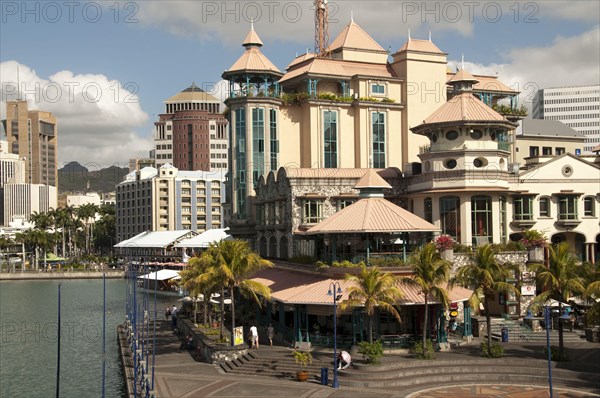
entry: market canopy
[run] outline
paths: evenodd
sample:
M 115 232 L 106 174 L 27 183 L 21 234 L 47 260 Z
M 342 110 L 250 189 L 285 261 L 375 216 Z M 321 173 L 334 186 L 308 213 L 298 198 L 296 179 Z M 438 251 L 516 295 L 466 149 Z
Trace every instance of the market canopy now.
M 118 243 L 113 247 L 120 248 L 164 248 L 179 242 L 181 240 L 197 235 L 197 232 L 189 230 L 178 230 L 174 231 L 145 231 L 131 238 Z
M 225 240 L 231 240 L 234 238 L 228 234 L 229 228 L 224 228 L 222 229 L 212 229 L 205 231 L 198 235 L 190 238 L 184 239 L 178 243 L 173 247 L 180 248 L 205 248 L 209 247 L 212 243 L 216 243 Z
M 180 279 L 179 271 L 167 269 L 163 269 L 155 272 L 151 272 L 151 273 L 139 276 L 138 279 L 142 279 L 157 280 L 161 281 L 173 279 Z

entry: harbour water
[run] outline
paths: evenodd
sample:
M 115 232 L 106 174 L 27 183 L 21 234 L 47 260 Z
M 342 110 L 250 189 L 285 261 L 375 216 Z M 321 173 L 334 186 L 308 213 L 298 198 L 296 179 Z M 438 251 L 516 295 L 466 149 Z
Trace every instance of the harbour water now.
M 0 397 L 43 397 L 56 396 L 58 281 L 52 280 L 37 281 L 12 281 L 0 283 Z M 60 397 L 102 397 L 102 337 L 103 315 L 103 280 L 91 280 L 62 280 L 61 293 L 61 342 Z M 126 280 L 106 280 L 106 368 L 105 387 L 106 397 L 125 397 L 125 386 L 119 356 L 116 333 L 116 326 L 125 320 Z M 164 306 L 175 299 L 162 297 L 157 305 L 158 317 L 162 316 Z M 149 306 L 153 314 L 154 304 L 152 297 Z

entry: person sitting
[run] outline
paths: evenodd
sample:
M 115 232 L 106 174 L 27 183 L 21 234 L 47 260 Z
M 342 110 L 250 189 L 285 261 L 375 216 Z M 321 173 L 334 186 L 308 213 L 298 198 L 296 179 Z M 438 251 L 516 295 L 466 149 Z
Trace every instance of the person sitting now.
M 182 342 L 179 349 L 181 350 L 184 349 L 189 350 L 193 349 L 193 345 L 194 341 L 193 336 L 190 332 L 184 341 L 182 341 Z
M 338 369 L 345 369 L 349 367 L 351 363 L 351 358 L 350 354 L 346 351 L 342 351 L 338 356 L 337 362 Z

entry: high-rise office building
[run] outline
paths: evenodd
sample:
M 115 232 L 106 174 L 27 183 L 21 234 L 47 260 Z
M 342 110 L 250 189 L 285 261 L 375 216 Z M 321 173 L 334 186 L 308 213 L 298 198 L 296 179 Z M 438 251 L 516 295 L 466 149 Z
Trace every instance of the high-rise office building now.
M 578 86 L 547 88 L 538 90 L 533 100 L 532 115 L 535 119 L 555 120 L 563 122 L 566 125 L 581 133 L 586 137 L 583 149 L 585 153 L 591 153 L 592 148 L 600 145 L 600 85 L 588 85 L 584 86 Z
M 58 144 L 57 133 L 57 121 L 52 113 L 38 110 L 29 110 L 26 100 L 18 100 L 14 101 L 7 101 L 6 108 L 6 131 L 8 146 L 8 152 L 17 155 L 25 161 L 25 183 L 46 185 L 58 187 L 57 157 Z
M 190 87 L 164 101 L 165 107 L 165 113 L 159 115 L 159 119 L 155 124 L 155 155 L 157 168 L 169 163 L 181 170 L 205 170 L 228 170 L 228 155 L 227 121 L 222 113 L 221 102 L 192 83 Z

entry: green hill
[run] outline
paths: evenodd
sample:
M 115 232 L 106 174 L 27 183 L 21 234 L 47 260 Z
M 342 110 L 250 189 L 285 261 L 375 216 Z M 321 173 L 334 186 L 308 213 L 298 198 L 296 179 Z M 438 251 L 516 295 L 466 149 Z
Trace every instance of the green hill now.
M 97 170 L 90 170 L 76 162 L 70 162 L 62 168 L 58 170 L 59 188 L 58 186 L 59 193 L 70 192 L 79 192 L 88 191 L 104 193 L 115 191 L 117 184 L 123 181 L 124 176 L 129 172 L 128 168 L 113 166 Z

